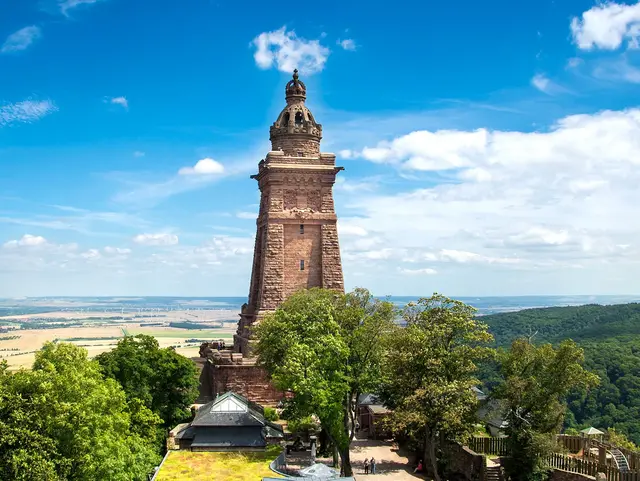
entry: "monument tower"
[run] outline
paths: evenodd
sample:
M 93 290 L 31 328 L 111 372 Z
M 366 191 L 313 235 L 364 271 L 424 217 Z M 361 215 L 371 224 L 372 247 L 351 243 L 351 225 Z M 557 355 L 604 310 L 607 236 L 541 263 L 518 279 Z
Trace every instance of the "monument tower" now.
M 258 166 L 258 173 L 250 177 L 257 180 L 261 194 L 248 303 L 243 306 L 237 332 L 234 338 L 234 350 L 246 356 L 249 352 L 250 327 L 266 313 L 274 310 L 295 291 L 304 288 L 319 287 L 344 291 L 344 286 L 332 190 L 336 175 L 343 167 L 335 167 L 335 154 L 320 152 L 322 128 L 305 104 L 307 86 L 299 79 L 298 71 L 294 70 L 293 77 L 285 87 L 286 105 L 270 129 L 271 150 Z

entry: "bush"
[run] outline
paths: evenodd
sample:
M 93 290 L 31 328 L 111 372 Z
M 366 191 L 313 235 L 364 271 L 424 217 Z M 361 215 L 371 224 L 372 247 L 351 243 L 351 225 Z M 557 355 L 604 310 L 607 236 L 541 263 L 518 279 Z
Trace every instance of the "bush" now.
M 264 407 L 264 416 L 267 421 L 274 422 L 278 420 L 279 418 L 278 414 L 275 408 L 268 407 Z

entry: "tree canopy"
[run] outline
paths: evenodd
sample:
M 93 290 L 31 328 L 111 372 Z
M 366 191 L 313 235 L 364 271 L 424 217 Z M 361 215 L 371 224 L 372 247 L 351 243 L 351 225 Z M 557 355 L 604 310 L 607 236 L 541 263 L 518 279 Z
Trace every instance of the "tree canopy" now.
M 535 342 L 550 342 L 555 345 L 568 338 L 575 340 L 584 350 L 586 368 L 598 374 L 601 380 L 600 385 L 590 390 L 571 393 L 568 398 L 569 410 L 565 419 L 565 427 L 579 429 L 594 425 L 602 430 L 612 428 L 630 438 L 636 445 L 640 445 L 640 303 L 607 306 L 593 305 L 525 310 L 511 313 L 498 314 L 481 317 L 495 336 L 497 346 L 508 346 L 515 338 L 536 334 L 533 338 Z M 481 378 L 490 392 L 499 382 L 498 369 L 496 364 L 483 366 Z
M 514 341 L 509 351 L 503 351 L 499 353 L 500 371 L 502 380 L 493 393 L 493 397 L 501 401 L 506 414 L 505 420 L 507 424 L 505 429 L 510 455 L 505 461 L 505 467 L 510 478 L 515 481 L 544 481 L 548 477 L 545 466 L 546 458 L 555 448 L 555 434 L 559 433 L 565 417 L 567 396 L 573 391 L 597 385 L 598 377 L 584 368 L 583 350 L 570 340 L 564 341 L 555 350 L 551 344 L 537 346 L 531 343 L 529 339 L 519 339 Z
M 161 418 L 163 428 L 170 428 L 190 417 L 190 405 L 197 399 L 199 385 L 196 366 L 191 360 L 177 353 L 172 348 L 160 348 L 158 342 L 154 337 L 145 335 L 125 336 L 113 350 L 100 354 L 96 358 L 106 376 L 115 379 L 122 386 L 129 402 L 136 400 Z
M 121 386 L 114 380 L 104 378 L 97 363 L 88 360 L 86 350 L 71 344 L 46 343 L 37 354 L 32 370 L 9 373 L 6 363 L 0 364 L 0 472 L 9 479 L 22 480 L 143 480 L 161 460 L 154 445 L 142 434 L 146 431 L 154 431 L 160 419 L 143 406 L 137 406 L 135 414 L 131 411 Z
M 433 297 L 420 299 L 416 304 L 409 304 L 402 313 L 407 326 L 403 329 L 396 329 L 387 340 L 387 352 L 384 364 L 385 368 L 380 393 L 385 403 L 394 410 L 392 421 L 396 431 L 424 443 L 424 459 L 431 467 L 432 474 L 436 480 L 440 479 L 437 463 L 443 442 L 462 440 L 472 430 L 477 398 L 473 389 L 479 382 L 476 375 L 478 361 L 491 355 L 493 351 L 486 346 L 492 341 L 486 325 L 474 318 L 475 309 L 461 302 L 434 293 Z
M 285 411 L 285 416 L 299 419 L 311 415 L 316 415 L 338 452 L 342 463 L 341 472 L 349 477 L 352 473 L 349 455 L 349 447 L 355 433 L 354 411 L 358 394 L 373 389 L 380 377 L 383 347 L 382 338 L 394 327 L 393 320 L 394 311 L 391 303 L 375 299 L 367 290 L 359 289 L 345 295 L 329 290 L 315 288 L 295 293 L 273 313 L 265 317 L 255 329 L 256 341 L 255 348 L 259 363 L 265 367 L 276 387 L 294 394 Z

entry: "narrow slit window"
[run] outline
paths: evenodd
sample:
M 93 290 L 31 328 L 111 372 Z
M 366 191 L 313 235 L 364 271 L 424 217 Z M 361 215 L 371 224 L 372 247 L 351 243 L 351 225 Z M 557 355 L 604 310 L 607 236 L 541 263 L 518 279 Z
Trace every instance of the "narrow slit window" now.
M 304 260 L 300 260 L 300 270 L 303 271 L 304 269 Z
M 297 154 L 298 157 L 304 157 L 304 152 L 300 151 L 298 151 Z
M 300 234 L 304 234 L 304 224 L 300 224 Z

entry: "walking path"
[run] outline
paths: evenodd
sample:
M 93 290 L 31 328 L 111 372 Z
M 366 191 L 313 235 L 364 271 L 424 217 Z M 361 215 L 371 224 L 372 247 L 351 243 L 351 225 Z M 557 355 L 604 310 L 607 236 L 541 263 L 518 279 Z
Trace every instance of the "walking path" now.
M 350 456 L 355 478 L 358 481 L 388 480 L 401 481 L 416 481 L 421 479 L 425 479 L 424 475 L 413 474 L 414 465 L 406 453 L 398 449 L 397 445 L 384 441 L 364 439 L 354 439 L 351 446 Z M 376 475 L 371 474 L 365 475 L 363 464 L 365 459 L 371 459 L 372 456 L 376 459 Z

